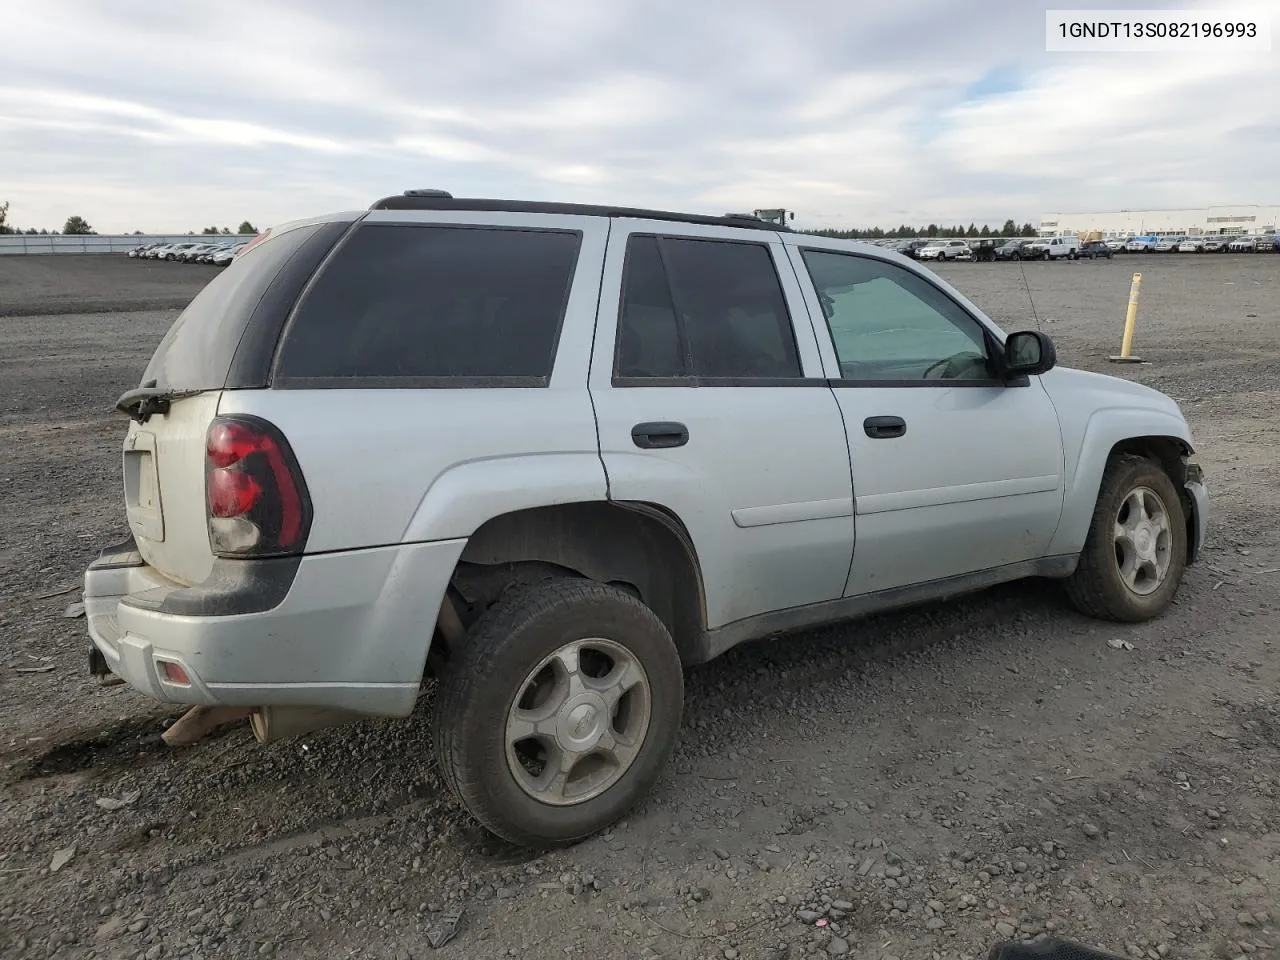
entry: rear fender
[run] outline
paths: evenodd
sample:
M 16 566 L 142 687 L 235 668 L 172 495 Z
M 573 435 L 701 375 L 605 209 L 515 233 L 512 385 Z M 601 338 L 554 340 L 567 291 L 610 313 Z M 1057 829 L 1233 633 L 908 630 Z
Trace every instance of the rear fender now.
M 599 454 L 593 453 L 554 453 L 491 458 L 460 463 L 441 473 L 429 487 L 410 521 L 403 538 L 406 543 L 469 537 L 485 522 L 497 516 L 531 508 L 607 499 L 607 484 Z

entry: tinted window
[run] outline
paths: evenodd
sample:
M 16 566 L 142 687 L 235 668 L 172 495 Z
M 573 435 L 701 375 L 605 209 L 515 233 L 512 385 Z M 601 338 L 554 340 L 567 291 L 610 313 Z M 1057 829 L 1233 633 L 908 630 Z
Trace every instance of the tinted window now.
M 276 381 L 363 378 L 446 381 L 462 378 L 504 378 L 541 385 L 550 377 L 579 245 L 577 233 L 510 229 L 379 224 L 359 227 L 339 249 L 305 295 L 287 329 L 276 365 Z
M 823 308 L 844 379 L 856 380 L 991 379 L 982 325 L 936 287 L 910 270 L 874 259 L 808 249 L 802 254 Z
M 795 378 L 802 374 L 785 300 L 768 247 L 760 244 L 637 236 L 629 241 L 620 316 L 615 371 L 622 377 Z
M 268 237 L 236 259 L 202 289 L 173 324 L 157 348 L 142 377 L 143 383 L 155 379 L 157 386 L 196 390 L 220 389 L 224 386 L 236 350 L 257 305 L 286 262 L 321 230 L 317 224 Z

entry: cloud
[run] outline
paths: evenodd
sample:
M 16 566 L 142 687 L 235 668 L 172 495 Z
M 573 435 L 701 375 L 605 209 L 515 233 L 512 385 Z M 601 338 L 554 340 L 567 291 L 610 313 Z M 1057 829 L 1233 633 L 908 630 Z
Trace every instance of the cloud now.
M 439 186 L 459 194 L 605 202 L 713 212 L 784 205 L 815 226 L 1035 219 L 1044 210 L 1275 201 L 1272 172 L 1280 136 L 1279 65 L 1273 55 L 1046 54 L 1043 0 L 994 0 L 980 7 L 937 0 L 878 5 L 809 0 L 786 6 L 761 0 L 490 2 L 444 6 L 387 0 L 355 9 L 336 0 L 270 0 L 236 7 L 91 0 L 0 0 L 7 66 L 0 78 L 0 186 L 16 224 L 57 227 L 70 213 L 82 214 L 100 230 L 187 230 L 212 223 L 267 222 L 357 206 L 408 187 Z M 1176 1 L 1135 0 L 1127 6 L 1167 8 Z

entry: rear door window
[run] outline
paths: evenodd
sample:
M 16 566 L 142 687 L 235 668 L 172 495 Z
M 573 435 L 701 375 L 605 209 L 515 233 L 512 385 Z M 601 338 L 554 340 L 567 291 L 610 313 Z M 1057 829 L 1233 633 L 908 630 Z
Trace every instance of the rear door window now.
M 321 231 L 322 224 L 312 224 L 273 235 L 258 243 L 232 262 L 200 291 L 176 320 L 155 351 L 142 377 L 143 384 L 153 380 L 158 387 L 179 390 L 210 390 L 224 388 L 237 349 L 256 308 L 284 265 Z
M 276 361 L 273 384 L 286 387 L 399 386 L 545 386 L 550 378 L 580 244 L 580 234 L 570 231 L 436 225 L 368 224 L 358 227 L 338 249 L 304 295 L 288 325 Z
M 802 372 L 786 302 L 768 245 L 758 243 L 637 235 L 629 239 L 615 359 L 615 376 L 621 380 L 687 378 L 711 385 L 780 378 L 801 378 Z

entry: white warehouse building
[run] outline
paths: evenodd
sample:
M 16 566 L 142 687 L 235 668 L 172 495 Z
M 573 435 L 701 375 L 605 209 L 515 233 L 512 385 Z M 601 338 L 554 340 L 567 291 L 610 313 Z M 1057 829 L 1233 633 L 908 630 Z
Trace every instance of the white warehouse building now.
M 1147 235 L 1168 236 L 1205 236 L 1221 234 L 1275 234 L 1280 223 L 1280 204 L 1267 205 L 1239 205 L 1181 209 L 1151 210 L 1127 210 L 1108 212 L 1045 213 L 1038 227 L 1041 236 L 1066 236 L 1091 231 L 1099 231 L 1105 239 Z

